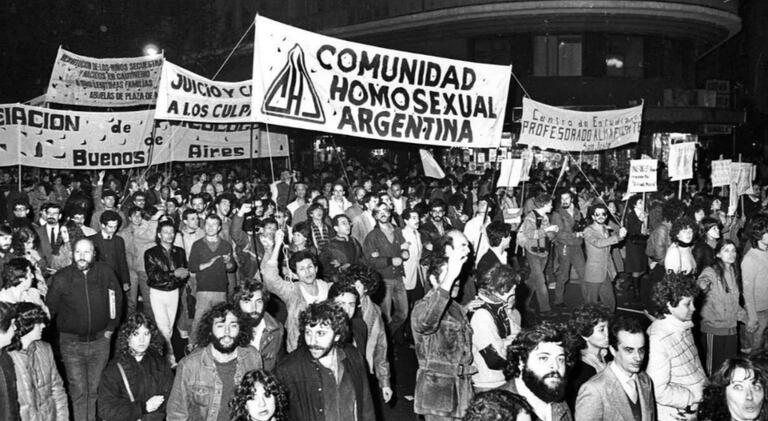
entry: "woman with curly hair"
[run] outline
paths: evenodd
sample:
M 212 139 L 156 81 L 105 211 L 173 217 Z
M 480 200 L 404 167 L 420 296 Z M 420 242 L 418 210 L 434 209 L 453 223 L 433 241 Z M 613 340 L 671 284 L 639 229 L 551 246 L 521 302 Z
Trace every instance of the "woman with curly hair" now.
M 47 271 L 49 263 L 41 251 L 40 242 L 37 232 L 27 227 L 22 227 L 12 235 L 12 249 L 14 254 L 19 257 L 23 257 L 30 262 L 33 274 L 36 281 L 35 286 L 39 289 L 44 297 L 47 292 L 47 286 L 45 282 L 44 275 Z M 56 254 L 58 246 L 54 245 L 53 250 Z
M 288 393 L 284 386 L 271 374 L 263 370 L 254 370 L 245 374 L 234 392 L 234 397 L 230 404 L 231 412 L 230 421 L 283 421 L 288 419 Z
M 115 345 L 115 356 L 108 364 L 103 372 L 99 386 L 97 407 L 99 416 L 103 419 L 118 421 L 160 421 L 165 419 L 165 404 L 171 389 L 174 378 L 169 362 L 164 356 L 165 342 L 152 318 L 142 313 L 131 314 L 119 329 Z
M 571 352 L 576 353 L 574 365 L 569 373 L 569 379 L 566 391 L 566 400 L 573 411 L 579 389 L 586 381 L 607 367 L 608 363 L 607 359 L 609 342 L 609 322 L 611 315 L 610 310 L 601 304 L 584 304 L 577 309 L 567 324 L 567 331 L 571 337 L 569 341 L 572 345 Z
M 667 250 L 664 260 L 664 266 L 665 270 L 677 273 L 696 274 L 696 262 L 692 252 L 692 246 L 694 245 L 695 233 L 698 226 L 692 218 L 688 217 L 682 217 L 673 221 L 670 231 L 670 235 L 671 243 Z
M 526 399 L 519 395 L 505 390 L 490 390 L 476 395 L 472 400 L 463 421 L 527 421 L 538 420 L 533 409 Z
M 710 383 L 705 390 L 703 400 L 698 410 L 698 420 L 703 421 L 763 421 L 768 419 L 768 411 L 766 407 L 765 392 L 767 380 L 764 372 L 750 360 L 741 358 L 735 358 L 724 361 L 710 379 Z

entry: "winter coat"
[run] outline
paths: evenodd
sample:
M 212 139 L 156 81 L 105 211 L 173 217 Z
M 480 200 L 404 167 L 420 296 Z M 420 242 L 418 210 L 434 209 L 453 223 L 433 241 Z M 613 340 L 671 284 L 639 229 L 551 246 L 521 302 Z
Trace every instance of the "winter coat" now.
M 102 375 L 99 385 L 97 406 L 99 417 L 105 420 L 114 421 L 161 421 L 165 418 L 166 404 L 174 380 L 174 376 L 169 364 L 165 358 L 149 351 L 139 362 L 133 357 L 119 356 L 108 363 Z M 162 395 L 165 399 L 163 403 L 157 410 L 150 413 L 146 413 L 146 402 L 155 395 Z M 125 383 L 117 365 L 119 362 L 124 370 L 133 398 L 133 402 L 126 388 Z
M 124 239 L 127 261 L 128 266 L 130 270 L 138 272 L 146 272 L 144 258 L 144 253 L 149 249 L 156 245 L 157 225 L 157 221 L 152 220 L 150 221 L 143 221 L 137 226 L 130 223 L 117 234 Z
M 740 292 L 733 271 L 730 275 L 724 274 L 728 292 L 727 292 L 713 267 L 706 267 L 699 276 L 697 281 L 699 286 L 705 293 L 702 306 L 700 311 L 702 332 L 717 335 L 736 335 L 737 327 L 739 321 L 747 322 L 746 312 L 739 304 Z
M 35 341 L 30 344 L 27 350 L 21 350 L 8 352 L 14 364 L 21 421 L 69 421 L 69 416 L 67 398 L 62 379 L 57 369 L 51 347 L 48 343 L 41 341 Z
M 600 225 L 595 223 L 587 227 L 584 231 L 584 238 L 586 251 L 585 282 L 590 283 L 602 283 L 606 281 L 611 282 L 615 277 L 617 272 L 612 259 L 611 250 L 611 246 L 618 243 L 621 239 L 616 234 L 609 236 L 606 231 Z

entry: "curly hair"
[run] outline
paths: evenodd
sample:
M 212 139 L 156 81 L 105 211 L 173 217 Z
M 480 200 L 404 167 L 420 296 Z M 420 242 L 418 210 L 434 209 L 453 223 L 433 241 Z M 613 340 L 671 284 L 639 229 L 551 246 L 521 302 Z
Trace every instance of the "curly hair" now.
M 565 329 L 560 325 L 548 321 L 544 321 L 537 325 L 523 330 L 507 348 L 507 362 L 504 368 L 504 373 L 507 379 L 518 377 L 522 372 L 521 365 L 525 365 L 528 359 L 530 352 L 542 343 L 548 342 L 561 344 L 565 351 L 566 363 L 566 368 L 570 368 L 573 364 L 573 360 L 569 345 L 565 333 Z
M 229 405 L 231 414 L 230 421 L 250 421 L 250 416 L 247 407 L 247 402 L 255 397 L 257 385 L 262 385 L 266 398 L 274 397 L 275 405 L 275 411 L 272 419 L 275 421 L 284 421 L 288 419 L 288 392 L 285 386 L 280 383 L 278 379 L 274 375 L 263 370 L 257 369 L 248 372 L 244 375 L 234 391 L 234 396 Z
M 326 301 L 318 303 L 311 304 L 299 314 L 299 322 L 300 343 L 305 344 L 304 339 L 304 334 L 306 327 L 314 327 L 320 325 L 327 325 L 331 328 L 335 335 L 339 335 L 338 343 L 346 342 L 349 336 L 349 326 L 348 317 L 344 310 L 330 302 Z
M 634 209 L 635 205 L 644 198 L 642 194 L 634 194 L 628 199 L 627 204 L 627 209 Z
M 660 308 L 660 315 L 670 314 L 667 304 L 672 307 L 676 307 L 684 297 L 696 298 L 700 292 L 700 290 L 693 275 L 692 274 L 676 273 L 670 270 L 663 277 L 657 284 L 653 286 L 652 297 L 653 302 Z
M 14 304 L 14 308 L 16 313 L 16 330 L 11 343 L 6 351 L 22 350 L 21 338 L 31 332 L 37 324 L 49 325 L 50 319 L 41 306 L 28 302 L 19 302 Z
M 601 322 L 605 322 L 610 321 L 611 315 L 611 311 L 603 305 L 594 303 L 596 304 L 585 304 L 577 308 L 574 312 L 572 316 L 567 322 L 567 332 L 571 341 L 572 351 L 579 351 L 586 348 L 587 344 L 584 338 L 592 335 L 594 330 L 595 326 Z
M 354 264 L 341 271 L 337 279 L 338 282 L 353 285 L 358 281 L 362 283 L 366 295 L 372 295 L 377 291 L 381 283 L 381 275 L 366 265 Z
M 662 216 L 663 220 L 670 222 L 674 221 L 679 218 L 684 214 L 685 210 L 685 204 L 678 199 L 672 199 L 668 200 L 662 204 Z
M 493 221 L 486 227 L 486 231 L 488 242 L 491 247 L 496 247 L 500 245 L 502 240 L 507 237 L 511 237 L 511 225 L 509 224 L 498 221 Z
M 750 360 L 745 358 L 733 358 L 725 360 L 710 378 L 710 382 L 703 392 L 703 399 L 699 405 L 698 414 L 698 419 L 703 421 L 728 420 L 732 419 L 728 408 L 726 394 L 726 389 L 733 379 L 734 374 L 737 367 L 746 370 L 754 385 L 759 383 L 765 391 L 768 386 L 768 381 L 765 374 L 761 368 Z M 756 420 L 763 421 L 768 420 L 768 400 L 764 397 L 762 401 L 760 414 Z
M 17 286 L 27 277 L 28 271 L 33 269 L 32 265 L 25 257 L 14 257 L 5 263 L 2 269 L 2 283 L 0 289 L 5 289 Z
M 198 347 L 203 348 L 212 343 L 215 339 L 213 332 L 213 325 L 216 319 L 225 319 L 228 312 L 237 318 L 239 326 L 239 331 L 238 335 L 235 339 L 236 346 L 246 346 L 250 343 L 252 336 L 251 329 L 247 328 L 247 324 L 243 322 L 238 306 L 232 303 L 226 302 L 220 302 L 208 310 L 202 317 L 199 323 L 197 333 Z
M 479 393 L 473 397 L 462 421 L 504 421 L 517 419 L 517 415 L 525 412 L 529 414 L 533 420 L 539 420 L 531 406 L 526 399 L 521 396 L 506 390 L 496 389 Z
M 129 346 L 129 339 L 142 325 L 150 331 L 150 344 L 147 350 L 148 353 L 153 353 L 158 356 L 163 356 L 165 353 L 166 342 L 160 333 L 152 317 L 140 312 L 136 312 L 128 316 L 118 330 L 117 337 L 115 343 L 115 355 L 123 359 L 132 358 Z
M 33 248 L 40 251 L 40 239 L 37 233 L 32 229 L 28 227 L 22 227 L 12 235 L 12 249 L 15 255 L 20 256 L 24 256 L 26 248 L 25 247 L 25 243 L 30 240 L 34 241 L 33 242 Z M 60 236 L 56 237 L 60 239 Z
M 476 280 L 476 287 L 478 291 L 483 290 L 500 295 L 508 293 L 512 288 L 520 283 L 520 277 L 516 271 L 510 266 L 497 263 L 488 270 L 480 275 Z
M 308 259 L 311 260 L 316 269 L 319 265 L 318 260 L 314 253 L 304 250 L 295 253 L 290 257 L 289 262 L 289 267 L 292 272 L 296 273 L 296 267 L 298 262 Z M 311 242 L 311 237 L 306 238 L 310 244 Z
M 233 303 L 237 304 L 241 301 L 246 300 L 250 300 L 256 291 L 261 291 L 263 300 L 265 304 L 269 301 L 270 295 L 269 291 L 265 287 L 263 283 L 254 279 L 247 279 L 239 285 L 236 289 L 232 299 Z
M 609 332 L 609 346 L 615 349 L 618 349 L 618 334 L 622 331 L 632 334 L 640 334 L 645 336 L 645 331 L 639 321 L 635 318 L 621 317 L 617 317 L 610 321 Z
M 744 230 L 746 234 L 748 233 L 751 244 L 754 248 L 758 248 L 758 243 L 762 238 L 764 234 L 768 233 L 768 215 L 758 214 L 748 221 L 747 225 Z
M 342 294 L 347 293 L 352 294 L 356 299 L 359 306 L 360 301 L 360 297 L 357 289 L 351 284 L 344 282 L 334 282 L 330 287 L 328 293 L 327 300 L 331 301 L 331 302 Z
M 674 220 L 671 227 L 670 232 L 670 239 L 674 240 L 678 236 L 679 232 L 685 229 L 692 229 L 695 235 L 697 229 L 697 225 L 695 221 L 690 217 L 686 216 L 682 216 Z

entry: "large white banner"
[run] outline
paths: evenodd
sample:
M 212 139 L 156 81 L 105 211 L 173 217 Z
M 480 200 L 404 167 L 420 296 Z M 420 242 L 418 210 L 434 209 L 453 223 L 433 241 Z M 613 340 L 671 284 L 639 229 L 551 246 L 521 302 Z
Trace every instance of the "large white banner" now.
M 99 59 L 75 54 L 60 47 L 54 65 L 46 96 L 48 102 L 83 106 L 106 107 L 121 107 L 143 105 L 154 105 L 156 98 L 158 81 L 163 60 L 163 54 L 139 57 Z
M 641 127 L 643 105 L 625 109 L 588 112 L 569 110 L 548 105 L 523 97 L 523 104 L 520 136 L 517 143 L 547 149 L 566 151 L 595 151 L 609 149 L 632 143 L 638 143 Z
M 713 187 L 724 186 L 731 184 L 731 159 L 724 159 L 722 160 L 715 160 L 711 161 L 711 181 Z
M 454 146 L 480 148 L 496 148 L 500 144 L 511 70 L 509 66 L 479 64 L 375 47 L 320 35 L 257 16 L 255 26 L 252 117 L 256 121 L 292 127 L 377 139 L 440 146 Z
M 696 142 L 687 142 L 669 145 L 668 170 L 668 174 L 671 180 L 674 181 L 684 180 L 693 178 L 693 164 L 695 153 Z
M 156 119 L 201 122 L 250 122 L 251 92 L 251 81 L 235 82 L 225 82 L 213 81 L 166 61 L 163 66 L 159 86 L 158 98 L 155 113 Z

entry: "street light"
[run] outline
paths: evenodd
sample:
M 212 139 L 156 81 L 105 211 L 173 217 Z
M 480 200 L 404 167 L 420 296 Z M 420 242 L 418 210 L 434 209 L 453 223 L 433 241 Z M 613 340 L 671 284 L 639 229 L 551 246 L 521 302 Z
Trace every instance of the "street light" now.
M 152 43 L 149 43 L 143 47 L 143 54 L 146 56 L 151 56 L 156 55 L 160 53 L 160 50 L 158 46 Z

